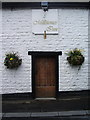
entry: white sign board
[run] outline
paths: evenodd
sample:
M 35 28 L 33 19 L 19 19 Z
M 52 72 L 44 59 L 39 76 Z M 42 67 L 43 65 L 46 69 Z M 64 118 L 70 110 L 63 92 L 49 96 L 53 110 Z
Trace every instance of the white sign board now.
M 32 9 L 32 32 L 35 34 L 44 34 L 44 31 L 46 31 L 46 34 L 58 34 L 58 10 L 56 9 L 49 9 L 49 10 L 45 12 L 41 9 L 42 10 L 38 10 L 34 9 L 33 11 Z

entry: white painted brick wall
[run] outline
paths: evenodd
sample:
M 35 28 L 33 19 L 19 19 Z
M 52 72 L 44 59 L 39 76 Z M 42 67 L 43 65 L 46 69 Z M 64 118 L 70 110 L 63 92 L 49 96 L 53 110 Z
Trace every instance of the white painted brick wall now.
M 32 25 L 31 27 L 32 19 L 32 10 L 28 8 L 29 9 L 15 9 L 11 11 L 10 9 L 4 9 L 3 12 L 3 25 L 2 23 L 3 29 L 2 35 L 3 39 L 2 44 L 3 61 L 4 61 L 5 55 L 6 53 L 14 51 L 14 52 L 18 52 L 18 53 L 22 59 L 22 65 L 16 70 L 12 70 L 6 69 L 6 68 L 2 63 L 3 68 L 2 73 L 2 81 L 3 85 L 2 88 L 3 94 L 8 93 L 15 93 L 30 92 L 32 91 L 31 82 L 31 58 L 28 54 L 28 51 L 62 51 L 62 56 L 59 57 L 59 91 L 68 91 L 83 90 L 87 90 L 88 88 L 88 10 L 86 9 L 68 9 L 64 8 L 58 10 L 59 30 L 59 34 L 57 35 L 47 35 L 47 39 L 45 40 L 44 41 L 43 35 L 36 35 L 32 34 Z M 79 71 L 77 67 L 70 67 L 70 66 L 67 61 L 67 57 L 65 53 L 74 48 L 84 49 L 85 62 L 84 63 Z
M 2 88 L 1 90 L 2 86 L 2 15 L 1 2 L 0 4 L 0 95 L 2 92 Z M 1 95 L 0 97 L 1 99 Z
M 88 41 L 89 39 L 88 44 L 88 53 L 90 53 L 90 9 L 89 11 L 88 24 Z M 88 87 L 90 90 L 90 55 L 88 55 Z

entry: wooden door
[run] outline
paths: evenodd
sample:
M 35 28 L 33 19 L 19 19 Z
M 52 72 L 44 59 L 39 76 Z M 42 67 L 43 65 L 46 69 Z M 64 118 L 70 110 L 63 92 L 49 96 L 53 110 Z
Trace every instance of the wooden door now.
M 50 57 L 46 56 L 48 57 L 44 57 L 38 56 L 40 57 L 35 57 L 35 69 L 34 67 L 35 71 L 35 97 L 38 98 L 53 98 L 51 97 L 55 98 L 56 94 L 56 57 Z

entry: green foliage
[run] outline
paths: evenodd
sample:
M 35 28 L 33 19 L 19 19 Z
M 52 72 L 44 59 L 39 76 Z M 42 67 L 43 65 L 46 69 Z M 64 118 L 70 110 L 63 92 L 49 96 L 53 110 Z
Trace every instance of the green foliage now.
M 8 68 L 10 69 L 17 68 L 21 65 L 22 61 L 23 60 L 18 58 L 20 57 L 17 55 L 15 54 L 17 53 L 8 53 L 8 55 L 7 53 L 4 61 L 4 65 Z
M 76 49 L 72 50 L 66 54 L 70 57 L 67 57 L 67 59 L 70 64 L 75 66 L 76 65 L 82 65 L 82 64 L 84 61 L 84 56 L 82 54 L 80 49 L 74 48 Z

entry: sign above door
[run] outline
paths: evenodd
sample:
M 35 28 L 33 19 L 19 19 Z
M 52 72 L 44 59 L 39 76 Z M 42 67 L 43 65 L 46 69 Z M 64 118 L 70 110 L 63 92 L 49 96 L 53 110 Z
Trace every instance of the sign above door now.
M 56 9 L 48 9 L 48 11 L 46 11 L 46 12 L 41 9 L 41 10 L 34 9 L 33 11 L 32 9 L 32 33 L 37 34 L 44 34 L 46 31 L 46 34 L 58 34 L 58 10 Z

